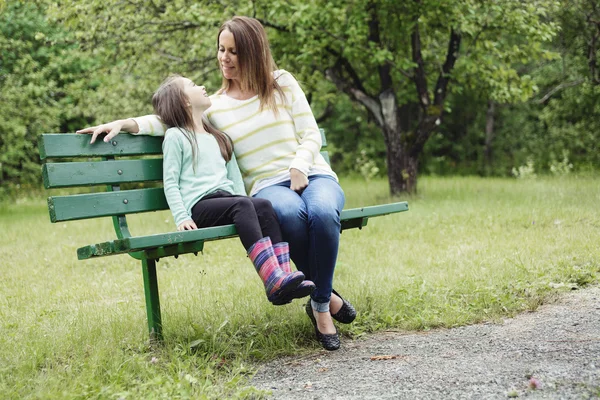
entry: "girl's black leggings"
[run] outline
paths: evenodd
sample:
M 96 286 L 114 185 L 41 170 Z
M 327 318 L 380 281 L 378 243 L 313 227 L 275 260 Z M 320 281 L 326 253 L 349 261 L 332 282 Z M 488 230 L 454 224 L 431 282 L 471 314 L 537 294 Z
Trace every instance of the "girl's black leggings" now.
M 199 200 L 192 208 L 192 217 L 198 228 L 210 227 L 231 224 L 235 225 L 242 243 L 247 252 L 253 244 L 264 237 L 269 236 L 273 244 L 281 242 L 282 238 L 280 227 L 276 214 L 269 200 L 244 196 L 233 195 L 225 191 L 220 190 Z

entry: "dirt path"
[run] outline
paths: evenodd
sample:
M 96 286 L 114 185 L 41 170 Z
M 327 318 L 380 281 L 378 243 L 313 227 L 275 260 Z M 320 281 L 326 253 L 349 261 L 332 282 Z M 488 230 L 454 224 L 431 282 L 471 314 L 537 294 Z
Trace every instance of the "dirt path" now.
M 259 388 L 271 390 L 274 399 L 504 399 L 510 397 L 538 399 L 573 399 L 600 398 L 600 287 L 594 287 L 565 294 L 556 303 L 542 306 L 535 312 L 522 314 L 501 324 L 485 324 L 421 333 L 408 333 L 388 332 L 371 335 L 363 340 L 344 340 L 340 351 L 333 352 L 320 352 L 304 358 L 288 358 L 265 365 L 255 376 L 252 384 Z M 531 390 L 530 385 L 538 381 L 540 386 Z

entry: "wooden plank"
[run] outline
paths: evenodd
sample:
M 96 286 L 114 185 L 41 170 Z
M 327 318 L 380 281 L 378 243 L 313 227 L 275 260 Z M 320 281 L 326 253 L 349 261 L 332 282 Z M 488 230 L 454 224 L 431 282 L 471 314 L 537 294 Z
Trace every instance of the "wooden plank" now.
M 135 251 L 143 251 L 145 252 L 142 258 L 159 258 L 174 255 L 202 251 L 204 241 L 220 239 L 237 236 L 236 227 L 232 224 L 221 226 L 213 227 L 181 232 L 174 232 L 145 236 L 120 239 L 113 241 L 96 244 L 83 247 L 77 250 L 78 259 L 82 260 L 97 257 L 112 255 L 129 253 Z
M 140 136 L 123 133 L 112 139 L 109 143 L 105 143 L 102 139 L 104 135 L 99 136 L 94 144 L 90 144 L 91 135 L 85 134 L 43 134 L 39 136 L 39 144 L 40 158 L 43 160 L 49 158 L 64 158 L 114 156 L 145 155 L 158 154 L 162 154 L 162 145 L 163 137 L 157 137 L 141 135 Z
M 368 217 L 363 217 L 365 218 L 361 218 L 347 219 L 341 220 L 341 229 L 342 231 L 355 228 L 361 229 L 365 226 L 366 226 L 368 221 Z
M 43 165 L 42 172 L 44 184 L 45 188 L 53 188 L 111 184 L 119 184 L 133 182 L 162 181 L 162 171 L 163 159 L 159 159 L 115 160 L 92 162 L 81 162 L 47 163 Z
M 102 256 L 127 253 L 135 251 L 146 251 L 146 258 L 158 258 L 178 254 L 182 254 L 202 250 L 204 241 L 216 240 L 236 236 L 237 232 L 234 225 L 225 225 L 216 227 L 205 228 L 189 231 L 164 233 L 152 235 L 126 238 L 104 243 L 87 246 L 78 249 L 78 259 L 84 259 Z M 354 228 L 361 228 L 366 226 L 369 217 L 375 217 L 409 210 L 406 201 L 388 204 L 343 210 L 341 216 L 342 230 Z
M 203 251 L 204 245 L 204 241 L 198 241 L 196 242 L 183 243 L 171 246 L 160 247 L 155 249 L 147 250 L 142 253 L 142 257 L 146 259 L 157 259 L 170 256 L 174 256 L 176 257 L 179 255 L 191 253 L 196 253 Z
M 205 228 L 188 231 L 164 233 L 146 236 L 126 238 L 120 240 L 116 240 L 114 245 L 116 251 L 135 251 L 156 248 L 166 246 L 171 246 L 182 243 L 202 241 L 215 240 L 236 236 L 237 232 L 234 225 L 224 225 L 215 227 Z
M 347 220 L 359 218 L 381 216 L 393 213 L 408 211 L 408 202 L 397 202 L 382 205 L 370 206 L 363 207 L 359 208 L 349 209 L 343 210 L 341 214 L 341 220 Z
M 49 197 L 48 200 L 51 222 L 56 222 L 91 218 L 116 215 L 120 215 L 168 209 L 168 205 L 164 195 L 163 188 L 148 188 L 142 189 L 64 196 Z
M 327 146 L 327 142 L 325 134 L 325 130 L 321 128 L 319 130 L 321 134 L 322 144 L 322 148 L 328 147 Z
M 85 246 L 77 250 L 77 255 L 79 260 L 83 260 L 98 257 L 122 254 L 135 254 L 137 259 L 157 259 L 165 257 L 174 256 L 191 253 L 197 253 L 203 251 L 204 245 L 204 241 L 198 241 L 178 244 L 147 249 L 139 252 L 132 252 L 123 246 L 119 250 L 115 250 L 115 241 Z
M 220 239 L 237 235 L 237 232 L 234 225 L 223 226 L 199 229 L 190 231 L 165 233 L 140 237 L 125 238 L 115 241 L 115 250 L 120 251 L 124 250 L 131 251 L 135 251 L 158 247 L 171 245 L 193 241 L 204 241 Z M 354 220 L 360 220 L 362 227 L 363 219 L 398 212 L 407 211 L 408 207 L 406 202 L 395 203 L 352 209 L 343 210 L 341 216 L 341 221 Z M 359 227 L 351 224 L 345 224 L 349 227 Z

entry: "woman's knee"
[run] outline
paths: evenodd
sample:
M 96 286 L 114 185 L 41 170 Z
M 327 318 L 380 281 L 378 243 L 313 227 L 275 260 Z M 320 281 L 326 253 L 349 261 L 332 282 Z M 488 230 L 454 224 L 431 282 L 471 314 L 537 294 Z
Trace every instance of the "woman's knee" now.
M 269 201 L 277 216 L 283 229 L 285 225 L 299 226 L 306 227 L 307 217 L 306 205 L 303 200 L 294 192 L 288 188 L 276 187 L 275 189 L 267 188 L 269 189 L 259 192 L 254 199 Z
M 307 212 L 309 216 L 316 216 L 327 219 L 339 219 L 341 214 L 341 210 L 336 202 L 332 201 L 322 201 L 322 199 L 315 199 L 311 202 L 310 200 L 307 204 Z

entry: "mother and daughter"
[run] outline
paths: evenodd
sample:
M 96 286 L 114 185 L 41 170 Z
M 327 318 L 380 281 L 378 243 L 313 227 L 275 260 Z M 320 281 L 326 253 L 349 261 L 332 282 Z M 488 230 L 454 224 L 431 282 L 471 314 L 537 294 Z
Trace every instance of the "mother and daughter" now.
M 268 300 L 275 305 L 287 304 L 295 298 L 311 295 L 305 309 L 314 327 L 317 339 L 327 351 L 340 348 L 339 335 L 332 320 L 349 324 L 357 315 L 352 305 L 333 290 L 332 285 L 340 238 L 340 214 L 346 201 L 336 175 L 320 153 L 321 137 L 316 121 L 304 93 L 292 75 L 284 70 L 278 70 L 273 60 L 265 30 L 258 20 L 247 17 L 235 17 L 221 25 L 217 40 L 217 57 L 223 79 L 221 89 L 209 98 L 204 88 L 181 76 L 170 76 L 153 95 L 154 115 L 116 121 L 78 131 L 92 134 L 91 143 L 101 133 L 107 132 L 106 142 L 123 130 L 132 134 L 164 135 L 163 149 L 164 157 L 163 178 L 165 195 L 179 231 L 234 223 L 241 241 L 265 286 Z M 299 271 L 291 272 L 290 257 Z

